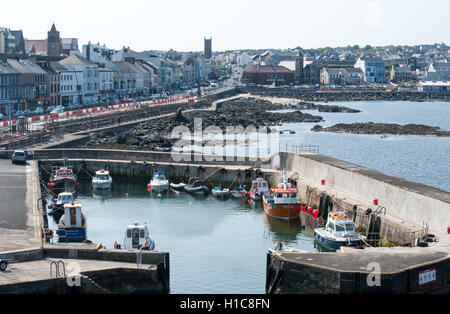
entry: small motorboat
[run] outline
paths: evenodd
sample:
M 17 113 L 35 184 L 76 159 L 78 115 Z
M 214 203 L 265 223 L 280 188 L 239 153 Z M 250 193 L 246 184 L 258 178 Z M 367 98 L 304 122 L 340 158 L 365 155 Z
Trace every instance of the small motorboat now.
M 111 189 L 113 184 L 113 180 L 108 171 L 102 169 L 102 170 L 97 171 L 95 175 L 92 179 L 92 184 L 94 189 L 98 189 L 102 190 Z
M 205 186 L 203 181 L 201 179 L 194 177 L 189 179 L 188 185 L 185 186 L 185 191 L 188 193 L 192 194 L 203 195 L 209 192 L 209 188 Z
M 181 183 L 177 184 L 171 183 L 170 186 L 173 190 L 178 191 L 184 191 L 184 190 L 186 186 L 186 184 L 185 183 Z
M 270 193 L 270 191 L 268 187 L 268 183 L 262 178 L 257 178 L 257 180 L 252 182 L 252 187 L 249 192 L 249 194 L 250 198 L 254 201 L 259 201 L 261 200 L 263 195 L 269 193 Z
M 278 187 L 272 189 L 271 193 L 263 195 L 263 200 L 264 210 L 267 215 L 271 217 L 285 220 L 289 220 L 298 219 L 300 214 L 301 208 L 300 202 L 297 200 L 297 196 L 298 190 L 292 186 L 293 185 L 287 182 L 287 177 L 285 169 L 283 175 L 284 182 L 279 184 Z
M 67 203 L 73 203 L 74 201 L 74 194 L 71 192 L 62 192 L 64 193 L 59 193 L 57 199 L 52 202 L 48 204 L 48 208 L 51 210 L 51 213 L 62 212 L 64 211 L 64 205 Z
M 153 178 L 148 186 L 150 190 L 159 194 L 169 190 L 169 181 L 166 176 L 167 175 L 163 172 L 156 172 L 153 176 Z
M 366 237 L 356 232 L 354 223 L 349 219 L 345 213 L 341 212 L 330 212 L 325 227 L 321 228 L 316 228 L 314 231 L 314 237 L 319 244 L 330 250 L 334 251 L 338 250 L 343 246 L 354 246 L 361 247 L 366 240 Z
M 86 231 L 87 227 L 86 220 L 82 212 L 82 207 L 81 203 L 66 203 L 64 206 L 64 214 L 59 221 L 57 233 L 59 237 L 59 242 L 84 242 L 87 237 Z
M 243 198 L 247 196 L 247 191 L 245 190 L 245 186 L 243 187 L 235 188 L 231 193 L 233 198 Z
M 221 186 L 216 186 L 218 187 L 214 187 L 214 189 L 212 191 L 213 196 L 218 197 L 227 197 L 231 196 L 231 192 L 230 189 L 222 189 Z
M 134 222 L 134 224 L 127 227 L 123 244 L 124 245 L 120 245 L 115 242 L 114 247 L 115 249 L 132 250 L 155 250 L 155 242 L 150 238 L 148 226 L 147 224 L 141 225 L 140 226 L 138 222 Z
M 77 178 L 73 171 L 70 167 L 53 167 L 51 176 L 49 180 L 48 186 L 51 191 L 55 192 L 59 190 L 66 191 L 75 191 L 77 184 Z

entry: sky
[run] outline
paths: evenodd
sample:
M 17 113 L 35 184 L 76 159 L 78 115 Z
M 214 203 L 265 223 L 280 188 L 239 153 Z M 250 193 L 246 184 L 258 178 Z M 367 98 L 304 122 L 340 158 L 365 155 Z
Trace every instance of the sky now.
M 450 21 L 448 14 L 450 7 L 450 0 L 254 0 L 110 0 L 30 0 L 22 1 L 0 0 L 0 26 L 9 28 L 13 30 L 22 29 L 26 39 L 45 39 L 53 21 L 63 37 L 78 37 L 80 48 L 89 42 L 104 44 L 111 49 L 120 49 L 125 46 L 137 51 L 154 50 L 203 51 L 203 37 L 213 37 L 213 51 L 245 49 L 283 49 L 301 47 L 305 49 L 354 45 L 366 46 L 407 45 L 443 43 L 450 44 Z

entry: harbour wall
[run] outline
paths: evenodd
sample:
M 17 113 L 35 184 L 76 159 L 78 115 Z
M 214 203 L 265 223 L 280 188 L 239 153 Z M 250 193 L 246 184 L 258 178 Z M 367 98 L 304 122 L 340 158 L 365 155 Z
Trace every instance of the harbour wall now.
M 290 153 L 280 153 L 281 167 L 285 168 L 292 172 L 298 172 L 299 178 L 300 196 L 305 199 L 311 199 L 311 189 L 314 189 L 316 203 L 322 191 L 326 191 L 352 206 L 377 208 L 373 203 L 374 198 L 378 199 L 378 205 L 384 207 L 387 215 L 401 222 L 409 223 L 418 226 L 423 226 L 424 223 L 428 224 L 430 230 L 442 234 L 446 232 L 450 218 L 450 193 L 432 187 L 384 174 L 380 172 L 322 155 Z M 321 180 L 325 180 L 325 186 L 321 185 Z M 309 187 L 303 183 L 308 181 Z

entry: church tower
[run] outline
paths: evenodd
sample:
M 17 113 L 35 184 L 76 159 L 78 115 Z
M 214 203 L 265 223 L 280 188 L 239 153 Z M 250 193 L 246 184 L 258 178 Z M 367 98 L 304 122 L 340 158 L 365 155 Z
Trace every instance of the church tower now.
M 47 55 L 50 56 L 60 56 L 62 53 L 62 43 L 60 37 L 60 33 L 56 28 L 54 22 L 51 29 L 48 33 L 47 44 Z
M 295 81 L 297 85 L 303 84 L 304 79 L 303 78 L 304 59 L 304 56 L 301 50 L 302 49 L 299 49 L 299 53 L 297 57 L 296 56 L 295 69 Z

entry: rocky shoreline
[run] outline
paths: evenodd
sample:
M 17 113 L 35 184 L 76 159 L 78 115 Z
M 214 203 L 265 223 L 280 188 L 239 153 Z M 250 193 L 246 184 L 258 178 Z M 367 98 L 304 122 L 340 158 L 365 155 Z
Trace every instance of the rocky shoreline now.
M 438 101 L 450 102 L 450 92 L 398 92 L 376 91 L 320 91 L 308 90 L 294 89 L 270 88 L 246 87 L 242 91 L 254 96 L 289 98 L 312 102 L 353 101 L 410 101 L 415 102 Z
M 211 110 L 202 110 L 187 112 L 178 111 L 175 115 L 162 118 L 141 123 L 132 129 L 118 134 L 111 132 L 105 135 L 101 136 L 97 134 L 92 134 L 90 140 L 82 147 L 87 148 L 118 149 L 135 150 L 169 150 L 180 139 L 172 139 L 171 136 L 174 129 L 179 126 L 184 126 L 188 128 L 193 135 L 194 131 L 194 119 L 202 119 L 202 126 L 203 130 L 211 126 L 219 127 L 225 134 L 227 126 L 241 126 L 244 128 L 251 126 L 258 128 L 264 126 L 268 127 L 268 133 L 271 127 L 279 126 L 284 123 L 299 123 L 303 122 L 314 123 L 318 123 L 323 121 L 322 117 L 304 113 L 297 110 L 293 112 L 268 112 L 285 109 L 298 109 L 298 105 L 292 105 L 274 104 L 266 100 L 252 99 L 237 99 L 220 104 L 215 111 Z
M 319 125 L 314 126 L 310 131 L 317 132 L 332 132 L 337 133 L 360 134 L 374 134 L 383 135 L 387 134 L 392 135 L 430 135 L 444 137 L 450 137 L 450 131 L 441 130 L 439 127 L 423 125 L 414 124 L 402 125 L 394 124 L 376 123 L 371 122 L 367 123 L 338 124 L 325 128 Z

